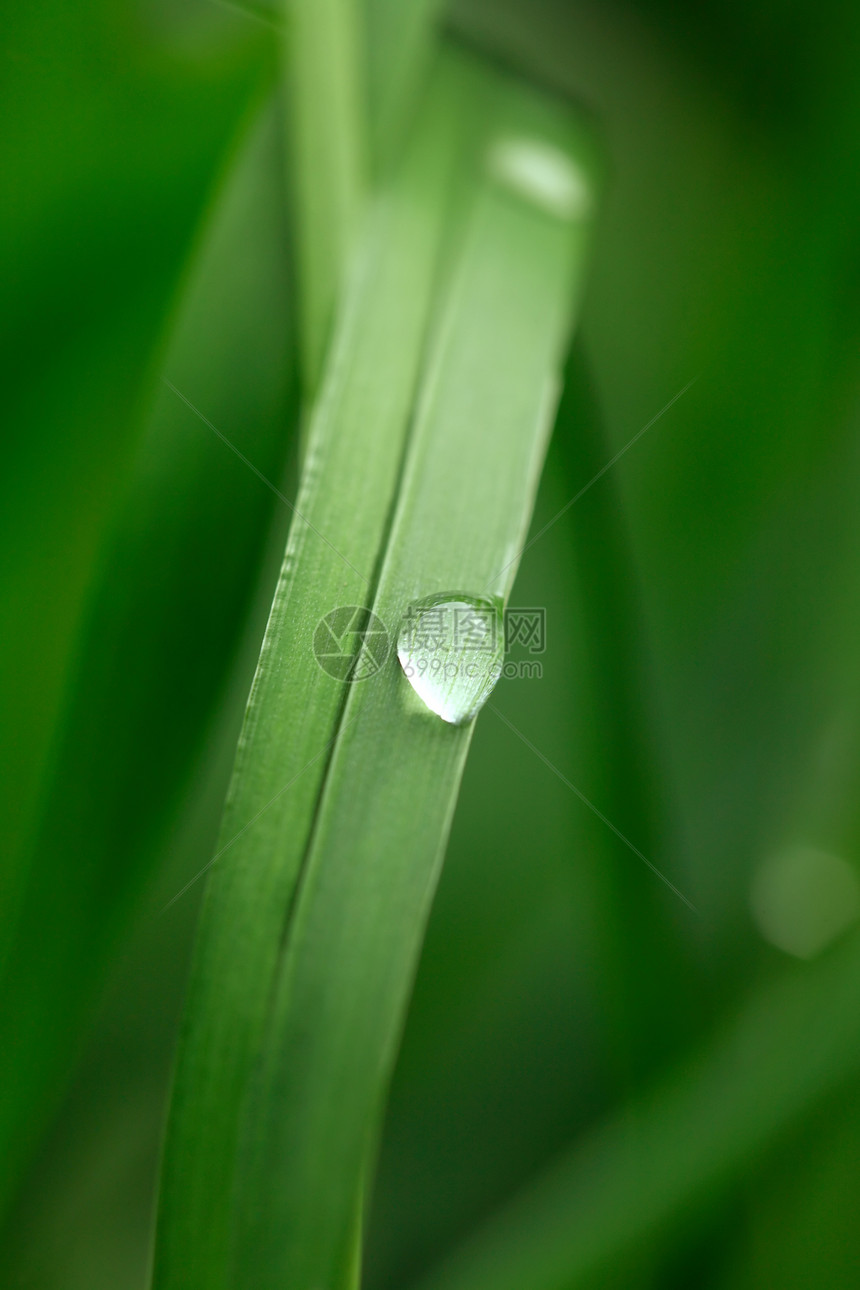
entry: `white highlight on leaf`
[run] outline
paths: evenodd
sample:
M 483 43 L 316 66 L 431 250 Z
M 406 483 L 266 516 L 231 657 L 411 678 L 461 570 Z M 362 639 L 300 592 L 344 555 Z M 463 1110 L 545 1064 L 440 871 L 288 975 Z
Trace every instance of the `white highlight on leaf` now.
M 497 140 L 489 150 L 488 163 L 490 172 L 496 180 L 530 202 L 557 218 L 568 221 L 585 217 L 591 212 L 593 199 L 592 188 L 585 173 L 568 154 L 546 140 L 525 136 L 509 136 Z

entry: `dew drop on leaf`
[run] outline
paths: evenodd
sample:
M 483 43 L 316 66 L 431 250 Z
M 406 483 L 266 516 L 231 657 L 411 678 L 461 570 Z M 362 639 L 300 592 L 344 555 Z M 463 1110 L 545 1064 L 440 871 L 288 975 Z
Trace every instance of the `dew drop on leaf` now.
M 461 724 L 473 718 L 485 703 L 501 674 L 504 656 L 504 623 L 499 602 L 450 591 L 411 604 L 402 621 L 397 642 L 398 657 L 405 676 L 426 708 L 451 724 Z

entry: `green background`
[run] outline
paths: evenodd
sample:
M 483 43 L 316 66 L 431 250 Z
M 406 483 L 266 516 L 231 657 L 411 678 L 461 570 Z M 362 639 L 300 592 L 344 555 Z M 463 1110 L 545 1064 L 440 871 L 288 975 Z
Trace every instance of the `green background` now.
M 490 710 L 480 716 L 396 1075 L 369 1222 L 366 1285 L 383 1289 L 416 1281 L 552 1161 L 574 1149 L 583 1202 L 571 1210 L 569 1242 L 601 1251 L 572 1284 L 636 1287 L 853 1287 L 860 1256 L 855 1211 L 860 1182 L 858 951 L 852 931 L 807 965 L 765 941 L 751 913 L 750 892 L 762 862 L 801 844 L 858 866 L 860 583 L 858 360 L 860 86 L 855 71 L 860 15 L 848 4 L 593 4 L 468 0 L 449 15 L 458 35 L 580 103 L 602 142 L 608 174 L 585 302 L 535 519 L 536 533 L 690 382 L 695 382 L 526 553 L 512 602 L 547 607 L 543 678 L 501 681 L 494 702 L 545 757 L 697 907 L 695 914 Z M 10 1287 L 131 1290 L 146 1285 L 159 1141 L 200 885 L 162 909 L 211 856 L 235 738 L 289 519 L 287 509 L 159 379 L 164 374 L 276 484 L 292 497 L 299 423 L 290 237 L 277 103 L 254 135 L 259 167 L 228 191 L 224 179 L 276 76 L 279 15 L 205 1 L 69 5 L 45 0 L 10 11 L 4 34 L 0 239 L 12 307 L 4 312 L 4 438 L 0 487 L 3 869 L 4 1109 L 12 1126 L 6 1169 L 10 1207 L 0 1263 Z

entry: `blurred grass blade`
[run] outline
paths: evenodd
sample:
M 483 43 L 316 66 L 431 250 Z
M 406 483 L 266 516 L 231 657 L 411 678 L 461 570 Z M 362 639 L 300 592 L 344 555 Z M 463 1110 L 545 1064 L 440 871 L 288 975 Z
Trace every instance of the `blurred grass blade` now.
M 288 20 L 285 40 L 288 129 L 291 148 L 291 178 L 295 215 L 303 365 L 306 389 L 312 394 L 320 377 L 335 301 L 355 235 L 364 194 L 367 146 L 361 14 L 358 0 L 285 0 Z
M 587 683 L 596 718 L 580 724 L 580 737 L 586 742 L 591 792 L 611 821 L 633 837 L 646 856 L 660 856 L 671 837 L 672 817 L 666 801 L 664 750 L 656 734 L 660 727 L 649 677 L 652 660 L 652 643 L 624 517 L 619 474 L 602 474 L 614 455 L 586 349 L 580 341 L 569 357 L 555 440 L 568 499 L 579 499 L 563 518 L 569 526 L 582 594 L 581 618 L 593 651 Z M 602 1003 L 604 1016 L 611 1019 L 625 1078 L 649 1076 L 656 1061 L 662 1071 L 676 1041 L 678 1018 L 686 1009 L 692 1034 L 700 1011 L 696 996 L 701 984 L 689 959 L 689 944 L 677 935 L 676 910 L 656 884 L 644 884 L 634 901 L 612 899 L 631 856 L 612 844 L 602 855 L 598 866 L 605 904 L 600 916 L 603 944 L 613 946 L 603 972 L 617 974 Z M 670 990 L 674 1005 L 667 1011 L 665 1000 Z M 645 961 L 650 965 L 647 975 L 637 969 Z
M 432 61 L 434 30 L 443 0 L 316 0 L 287 0 L 288 23 L 285 38 L 292 187 L 296 222 L 305 388 L 313 394 L 320 376 L 335 302 L 358 226 L 370 171 L 386 174 L 407 131 Z
M 477 1234 L 451 1261 L 420 1283 L 421 1290 L 563 1290 L 593 1284 L 594 1278 L 660 1235 L 744 1169 L 799 1118 L 860 1073 L 860 940 L 856 935 L 813 966 L 797 966 L 753 994 L 734 1021 L 698 1059 L 682 1067 L 650 1097 L 635 1105 L 580 1145 Z
M 236 1285 L 303 1290 L 332 1284 L 348 1233 L 364 1160 L 374 1138 L 473 726 L 450 726 L 419 706 L 393 654 L 380 672 L 350 690 L 277 973 L 258 1072 L 247 1103 Z M 506 598 L 527 529 L 560 380 L 560 368 L 581 278 L 588 228 L 579 196 L 592 197 L 591 176 L 583 171 L 583 147 L 565 109 L 490 72 L 474 69 L 476 100 L 486 99 L 489 121 L 476 168 L 476 188 L 424 381 L 391 536 L 386 548 L 374 610 L 393 637 L 410 602 L 449 589 Z M 578 193 L 576 208 L 555 199 L 570 191 Z
M 441 73 L 401 169 L 371 210 L 353 265 L 311 429 L 306 466 L 281 575 L 250 699 L 219 843 L 218 860 L 209 877 L 193 969 L 166 1144 L 154 1276 L 158 1290 L 213 1290 L 227 1284 L 239 1111 L 259 1046 L 288 908 L 344 700 L 345 680 L 321 671 L 310 648 L 317 623 L 337 606 L 367 605 L 379 551 L 389 521 L 431 305 L 457 135 L 457 77 L 451 68 Z
M 4 1190 L 11 1187 L 76 1053 L 79 1032 L 93 1005 L 95 991 L 185 784 L 242 630 L 275 500 L 168 388 L 161 386 L 102 566 L 55 758 L 39 832 L 29 853 L 31 875 L 0 995 L 0 1049 L 4 1054 L 4 1077 L 0 1089 L 0 1140 Z M 167 372 L 271 477 L 279 478 L 295 412 L 283 195 L 278 163 L 282 145 L 274 103 L 262 117 L 257 107 L 215 200 L 166 353 Z
M 5 14 L 3 74 L 0 80 L 0 268 L 6 292 L 0 325 L 5 370 L 3 467 L 0 479 L 0 738 L 5 763 L 0 783 L 4 861 L 0 875 L 0 921 L 17 907 L 21 893 L 19 848 L 32 843 L 51 755 L 103 545 L 143 430 L 152 369 L 193 233 L 228 138 L 271 52 L 271 38 L 263 28 L 224 41 L 213 57 L 181 58 L 167 36 L 142 40 L 137 20 L 126 21 L 114 5 L 70 6 L 62 0 L 37 0 Z
M 443 0 L 362 0 L 365 15 L 368 110 L 371 158 L 377 171 L 384 171 L 398 148 L 412 118 L 414 105 L 423 86 L 432 55 L 435 28 L 444 7 Z

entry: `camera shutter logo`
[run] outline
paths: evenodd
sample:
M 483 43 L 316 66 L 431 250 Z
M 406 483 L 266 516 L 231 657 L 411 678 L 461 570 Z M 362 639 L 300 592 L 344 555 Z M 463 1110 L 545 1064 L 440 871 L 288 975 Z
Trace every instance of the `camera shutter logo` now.
M 382 667 L 388 657 L 390 644 L 387 630 L 381 620 L 365 607 L 350 605 L 334 609 L 320 620 L 315 630 L 313 641 L 314 656 L 322 669 L 336 679 L 350 683 L 368 679 Z

